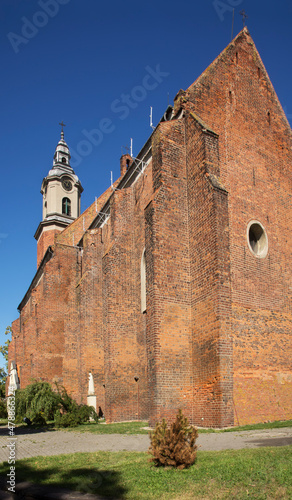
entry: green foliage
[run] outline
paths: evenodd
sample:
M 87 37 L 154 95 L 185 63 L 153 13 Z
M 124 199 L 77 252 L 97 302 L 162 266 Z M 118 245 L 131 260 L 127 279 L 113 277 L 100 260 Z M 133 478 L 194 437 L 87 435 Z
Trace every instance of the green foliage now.
M 78 425 L 88 422 L 90 417 L 91 418 L 98 422 L 98 417 L 93 407 L 90 407 L 86 405 L 77 405 L 77 403 L 73 402 L 75 404 L 71 406 L 70 411 L 63 413 L 57 411 L 54 418 L 56 427 L 75 427 Z
M 4 344 L 0 346 L 0 353 L 2 354 L 8 364 L 8 348 L 11 341 L 9 338 Z M 7 326 L 5 331 L 5 335 L 10 335 L 12 332 L 12 330 L 10 326 Z
M 29 418 L 34 425 L 46 425 L 46 420 L 55 420 L 56 427 L 73 427 L 88 421 L 91 416 L 97 423 L 98 417 L 93 407 L 85 405 L 78 405 L 68 394 L 64 387 L 61 387 L 56 384 L 56 390 L 53 390 L 48 382 L 36 381 L 24 388 L 16 391 L 15 395 L 16 409 L 16 421 L 21 423 L 25 416 Z
M 5 396 L 6 383 L 7 375 L 6 371 L 2 368 L 0 368 L 0 397 L 4 398 Z
M 165 419 L 163 419 L 162 423 L 157 422 L 155 429 L 150 435 L 151 445 L 148 452 L 153 455 L 150 460 L 157 466 L 167 466 L 182 469 L 187 468 L 195 462 L 197 446 L 194 444 L 198 436 L 198 432 L 196 428 L 188 424 L 188 419 L 184 417 L 181 410 L 178 411 L 175 422 L 171 424 L 170 429 L 167 425 Z
M 42 412 L 37 412 L 39 413 L 36 413 L 32 420 L 32 424 L 37 427 L 42 427 L 47 425 L 47 423 Z
M 53 391 L 49 383 L 39 381 L 41 382 L 34 382 L 23 389 L 17 390 L 15 394 L 16 412 L 16 416 L 23 419 L 26 415 L 32 422 L 36 415 L 42 412 L 44 420 L 53 420 L 55 411 L 60 407 L 60 399 L 57 393 Z
M 58 428 L 64 427 L 62 428 L 71 427 L 77 427 L 79 423 L 77 418 L 75 414 L 73 413 L 67 413 L 61 414 L 60 411 L 56 411 L 54 419 L 56 428 L 57 427 Z
M 0 397 L 5 397 L 6 380 L 8 375 L 8 350 L 10 342 L 8 338 L 5 343 L 2 345 L 0 345 L 0 352 L 3 356 L 6 361 L 6 370 L 2 368 L 0 368 Z M 5 335 L 8 335 L 12 333 L 12 330 L 10 326 L 7 326 L 5 331 Z
M 7 407 L 5 399 L 0 399 L 0 418 L 2 419 L 7 418 L 8 414 L 7 411 Z

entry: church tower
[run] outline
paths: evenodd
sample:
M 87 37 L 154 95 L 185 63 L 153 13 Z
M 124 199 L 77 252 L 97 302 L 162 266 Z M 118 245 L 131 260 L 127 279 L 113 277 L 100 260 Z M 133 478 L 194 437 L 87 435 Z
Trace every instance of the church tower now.
M 54 156 L 53 167 L 42 181 L 41 192 L 43 199 L 43 215 L 40 223 L 34 236 L 37 241 L 37 267 L 43 258 L 48 247 L 54 244 L 55 235 L 59 233 L 80 215 L 80 202 L 83 189 L 79 180 L 74 171 L 70 165 L 70 153 L 69 148 L 64 139 L 63 122 L 62 124 L 61 138 L 56 148 Z

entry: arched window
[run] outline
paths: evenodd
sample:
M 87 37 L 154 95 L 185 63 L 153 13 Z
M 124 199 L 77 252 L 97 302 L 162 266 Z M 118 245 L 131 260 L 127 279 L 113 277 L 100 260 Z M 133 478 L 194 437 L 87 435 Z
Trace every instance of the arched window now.
M 64 157 L 62 157 L 62 163 L 65 163 L 66 165 L 66 158 Z
M 146 312 L 146 253 L 145 249 L 143 250 L 141 261 L 141 311 L 142 313 Z
M 65 197 L 62 201 L 62 214 L 69 216 L 71 216 L 71 202 L 69 198 Z

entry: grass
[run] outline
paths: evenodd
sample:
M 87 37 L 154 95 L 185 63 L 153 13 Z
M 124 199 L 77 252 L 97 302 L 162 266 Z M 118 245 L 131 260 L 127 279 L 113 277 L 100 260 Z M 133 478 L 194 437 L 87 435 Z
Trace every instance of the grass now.
M 148 427 L 148 421 L 133 421 L 131 422 L 127 422 L 107 424 L 99 423 L 88 423 L 81 425 L 77 427 L 64 429 L 64 430 L 79 432 L 90 432 L 96 434 L 111 434 L 115 433 L 120 434 L 148 434 L 150 431 L 143 428 Z
M 96 434 L 111 434 L 115 433 L 120 434 L 148 434 L 149 430 L 143 429 L 148 427 L 147 421 L 139 421 L 135 422 L 129 422 L 106 424 L 98 424 L 92 423 L 84 424 L 74 428 L 70 428 L 65 430 L 76 432 L 90 432 Z M 292 420 L 287 421 L 280 421 L 265 423 L 256 424 L 243 426 L 217 430 L 213 429 L 199 429 L 199 433 L 214 433 L 231 432 L 247 430 L 266 429 L 288 427 L 292 427 Z
M 120 434 L 147 434 L 150 432 L 144 427 L 148 428 L 148 421 L 133 421 L 131 422 L 127 422 L 107 424 L 99 423 L 100 424 L 92 423 L 87 423 L 74 428 L 58 429 L 59 430 L 64 430 L 72 432 L 88 432 L 96 434 L 111 434 L 115 433 Z M 199 433 L 215 433 L 230 432 L 250 430 L 292 427 L 292 419 L 287 421 L 279 421 L 234 427 L 226 429 L 211 429 L 199 428 Z M 54 422 L 49 422 L 47 427 L 52 431 L 54 427 Z M 7 425 L 7 419 L 0 419 L 0 425 Z M 17 427 L 27 427 L 26 424 L 17 424 Z
M 214 499 L 244 499 L 272 500 L 292 498 L 292 447 L 287 447 L 221 451 L 219 452 L 198 452 L 197 461 L 191 468 L 182 471 L 171 469 L 156 468 L 150 463 L 148 453 L 120 452 L 113 453 L 109 452 L 81 453 L 48 457 L 39 457 L 17 461 L 16 474 L 17 482 L 28 481 L 44 485 L 60 486 L 75 490 L 128 500 L 176 500 L 197 498 L 201 500 Z M 5 477 L 8 471 L 8 463 L 0 464 L 0 474 Z
M 219 433 L 225 432 L 246 431 L 251 430 L 268 429 L 277 428 L 292 427 L 292 420 L 288 420 L 286 421 L 278 421 L 262 423 L 253 424 L 223 429 L 199 429 L 200 434 L 201 433 L 210 433 L 214 432 Z

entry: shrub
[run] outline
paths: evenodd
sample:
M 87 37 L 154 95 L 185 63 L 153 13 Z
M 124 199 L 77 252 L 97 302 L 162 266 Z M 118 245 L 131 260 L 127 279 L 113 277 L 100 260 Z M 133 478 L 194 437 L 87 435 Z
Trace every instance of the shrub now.
M 196 454 L 197 446 L 194 444 L 198 436 L 198 432 L 196 428 L 188 424 L 188 419 L 184 417 L 181 410 L 179 410 L 174 423 L 172 423 L 169 429 L 164 418 L 161 424 L 157 422 L 155 429 L 150 435 L 151 445 L 148 452 L 153 455 L 150 460 L 157 466 L 166 466 L 175 467 L 179 469 L 183 469 L 192 465 L 196 459 Z
M 40 381 L 41 382 L 34 382 L 23 389 L 16 391 L 16 422 L 22 422 L 25 416 L 31 420 L 32 424 L 40 426 L 46 425 L 46 420 L 51 420 L 55 419 L 56 426 L 61 427 L 72 427 L 88 421 L 91 416 L 97 423 L 98 417 L 93 407 L 85 405 L 78 405 L 68 394 L 65 388 L 56 384 L 56 391 L 53 390 L 49 383 Z
M 42 412 L 37 412 L 39 413 L 36 413 L 31 422 L 34 426 L 38 427 L 42 427 L 47 425 L 47 423 Z
M 62 413 L 58 410 L 55 414 L 55 419 L 54 417 L 56 427 L 74 427 L 83 423 L 88 422 L 90 417 L 94 419 L 98 423 L 98 417 L 93 407 L 90 407 L 86 405 L 78 405 L 74 401 L 74 406 L 71 406 L 70 411 Z
M 32 421 L 41 411 L 45 420 L 52 420 L 55 412 L 60 405 L 60 399 L 58 394 L 53 391 L 49 383 L 40 381 L 41 382 L 34 382 L 23 389 L 18 389 L 15 393 L 16 416 L 22 419 L 26 416 Z
M 67 427 L 74 427 L 78 426 L 79 423 L 77 417 L 72 413 L 67 413 L 61 414 L 58 410 L 55 414 L 54 422 L 56 427 L 58 428 L 62 427 L 66 428 Z
M 0 399 L 0 418 L 2 419 L 6 419 L 8 416 L 7 409 L 7 405 L 5 399 Z

